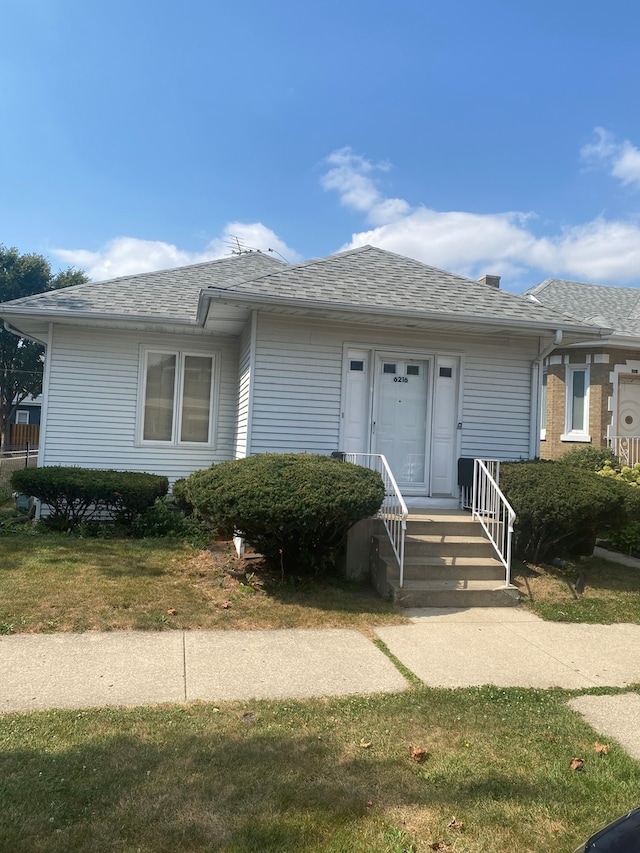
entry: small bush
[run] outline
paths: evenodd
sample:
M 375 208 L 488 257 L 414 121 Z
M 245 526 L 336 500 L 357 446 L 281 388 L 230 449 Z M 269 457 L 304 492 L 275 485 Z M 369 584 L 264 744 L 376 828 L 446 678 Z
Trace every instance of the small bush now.
M 171 498 L 165 496 L 156 499 L 154 504 L 132 521 L 131 532 L 134 537 L 139 538 L 171 537 L 187 540 L 193 544 L 204 545 L 209 537 L 209 535 L 202 525 L 192 516 L 185 516 L 183 512 Z
M 349 527 L 361 519 L 375 514 L 384 499 L 384 486 L 378 474 L 365 468 L 323 456 L 302 454 L 266 454 L 223 463 L 193 474 L 186 481 L 186 496 L 198 513 L 222 532 L 241 535 L 264 556 L 270 565 L 289 573 L 315 573 L 335 566 L 337 556 L 344 545 Z
M 95 521 L 115 521 L 128 525 L 169 490 L 166 477 L 144 473 L 57 466 L 46 466 L 41 468 L 16 470 L 12 475 L 12 485 L 15 490 L 36 497 L 50 509 L 44 521 L 52 529 L 73 530 L 81 524 L 89 524 Z
M 535 461 L 502 464 L 500 484 L 517 515 L 514 533 L 514 553 L 522 559 L 537 563 L 557 557 L 592 553 L 597 533 L 606 530 L 618 530 L 632 518 L 636 505 L 630 494 L 631 490 L 621 484 L 575 466 L 552 462 Z
M 619 530 L 610 533 L 608 539 L 610 547 L 619 552 L 629 554 L 637 554 L 640 550 L 640 521 L 635 521 L 626 525 Z
M 583 446 L 585 447 L 576 447 L 563 454 L 557 461 L 569 465 L 595 472 L 600 471 L 607 463 L 615 468 L 618 464 L 618 460 L 612 449 L 605 447 Z
M 182 478 L 175 481 L 172 488 L 172 494 L 176 505 L 181 509 L 185 516 L 189 516 L 193 514 L 194 508 L 190 502 L 187 495 L 187 482 L 186 478 Z

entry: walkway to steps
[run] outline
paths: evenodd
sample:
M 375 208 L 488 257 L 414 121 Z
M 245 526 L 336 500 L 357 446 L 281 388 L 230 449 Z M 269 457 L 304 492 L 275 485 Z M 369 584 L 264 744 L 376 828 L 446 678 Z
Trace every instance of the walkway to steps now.
M 505 587 L 505 568 L 497 557 L 479 522 L 472 520 L 470 513 L 455 509 L 422 509 L 410 510 L 405 541 L 404 584 L 400 587 L 399 568 L 385 533 L 381 531 L 374 539 L 374 564 L 377 588 L 383 594 L 389 594 L 403 607 L 480 607 L 515 606 L 518 600 L 516 587 Z

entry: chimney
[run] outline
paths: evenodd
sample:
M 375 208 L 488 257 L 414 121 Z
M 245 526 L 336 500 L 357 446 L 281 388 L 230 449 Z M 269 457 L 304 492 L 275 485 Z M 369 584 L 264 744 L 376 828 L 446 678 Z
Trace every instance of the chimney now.
M 501 277 L 496 275 L 484 275 L 478 280 L 479 283 L 487 285 L 496 289 L 500 288 Z

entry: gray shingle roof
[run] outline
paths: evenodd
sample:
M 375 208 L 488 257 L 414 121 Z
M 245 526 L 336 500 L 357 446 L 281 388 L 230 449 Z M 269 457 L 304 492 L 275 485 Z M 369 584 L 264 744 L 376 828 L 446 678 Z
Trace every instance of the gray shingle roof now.
M 223 287 L 237 284 L 246 279 L 262 275 L 268 270 L 282 266 L 282 262 L 272 256 L 256 252 L 167 270 L 146 273 L 93 283 L 88 283 L 14 300 L 0 305 L 0 317 L 4 308 L 9 307 L 14 311 L 39 311 L 65 314 L 69 313 L 126 316 L 187 322 L 195 320 L 200 292 L 204 288 L 211 286 Z
M 0 305 L 0 315 L 25 314 L 54 316 L 111 316 L 195 323 L 201 289 L 234 292 L 249 296 L 297 300 L 353 309 L 397 311 L 413 315 L 474 318 L 480 321 L 511 321 L 520 326 L 528 324 L 557 325 L 579 325 L 553 309 L 518 296 L 375 247 L 364 247 L 295 265 L 286 265 L 269 255 L 258 253 L 245 254 L 190 266 L 91 283 L 23 298 Z
M 355 307 L 393 309 L 419 314 L 459 315 L 467 317 L 548 323 L 571 322 L 568 317 L 559 317 L 557 312 L 518 296 L 470 279 L 429 266 L 415 260 L 371 246 L 364 247 L 295 265 L 272 269 L 260 278 L 235 284 L 227 289 L 241 293 L 304 299 Z
M 547 279 L 524 293 L 525 298 L 530 294 L 550 309 L 562 312 L 582 322 L 589 322 L 613 328 L 615 335 L 634 336 L 640 337 L 640 289 L 591 284 L 561 279 Z

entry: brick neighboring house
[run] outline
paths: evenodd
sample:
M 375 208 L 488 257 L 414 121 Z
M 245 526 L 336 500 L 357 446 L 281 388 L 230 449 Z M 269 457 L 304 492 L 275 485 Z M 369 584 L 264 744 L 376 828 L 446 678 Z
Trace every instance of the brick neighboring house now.
M 550 459 L 557 458 L 572 448 L 588 445 L 596 447 L 611 446 L 623 463 L 632 464 L 640 460 L 640 289 L 590 284 L 558 279 L 547 279 L 525 293 L 526 298 L 578 320 L 611 329 L 611 335 L 604 340 L 595 340 L 564 346 L 561 341 L 545 360 L 543 375 L 540 457 Z

